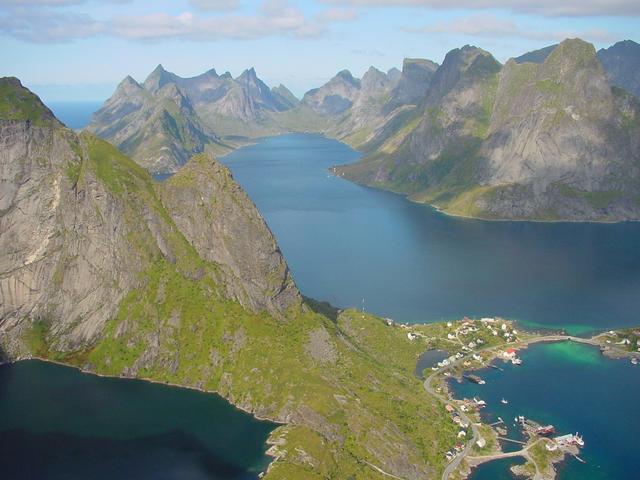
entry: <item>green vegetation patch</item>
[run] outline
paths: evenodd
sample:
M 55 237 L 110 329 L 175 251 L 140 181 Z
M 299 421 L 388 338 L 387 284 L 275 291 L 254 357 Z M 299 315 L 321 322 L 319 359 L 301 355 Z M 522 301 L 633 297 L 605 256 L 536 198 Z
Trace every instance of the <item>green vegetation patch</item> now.
M 0 78 L 0 119 L 5 120 L 30 121 L 37 126 L 50 126 L 57 123 L 54 116 L 51 112 L 41 101 L 38 96 L 23 87 L 17 79 L 12 77 Z

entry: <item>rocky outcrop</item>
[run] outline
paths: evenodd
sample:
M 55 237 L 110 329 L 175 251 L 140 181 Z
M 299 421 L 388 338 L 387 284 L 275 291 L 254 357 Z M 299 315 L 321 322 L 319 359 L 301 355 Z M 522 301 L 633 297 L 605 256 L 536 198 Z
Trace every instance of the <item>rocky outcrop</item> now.
M 149 279 L 142 274 L 158 262 L 172 264 L 194 278 L 209 277 L 225 297 L 238 301 L 253 311 L 267 310 L 277 315 L 301 299 L 272 236 L 254 206 L 233 180 L 227 170 L 208 158 L 197 159 L 159 195 L 149 174 L 109 144 L 87 133 L 78 136 L 60 124 L 38 98 L 13 79 L 1 79 L 0 84 L 0 105 L 10 105 L 19 97 L 29 106 L 28 117 L 14 112 L 0 117 L 0 327 L 3 350 L 15 357 L 28 348 L 23 344 L 25 332 L 39 322 L 46 326 L 51 345 L 60 351 L 71 351 L 87 347 L 98 339 L 128 293 Z M 197 175 L 187 192 L 177 185 L 190 173 Z M 205 261 L 202 267 L 192 262 L 199 252 Z
M 161 185 L 162 200 L 176 225 L 202 258 L 219 265 L 223 274 L 223 283 L 226 287 L 228 296 L 236 299 L 244 306 L 254 311 L 267 310 L 275 316 L 292 305 L 301 303 L 301 299 L 285 262 L 273 236 L 247 195 L 233 179 L 229 169 L 205 154 L 194 158 L 175 175 Z

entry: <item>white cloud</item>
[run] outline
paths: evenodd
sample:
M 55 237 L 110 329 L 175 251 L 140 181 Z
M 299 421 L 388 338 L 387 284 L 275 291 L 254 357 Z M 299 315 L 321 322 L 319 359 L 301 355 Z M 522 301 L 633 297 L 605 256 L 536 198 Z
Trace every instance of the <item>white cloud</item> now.
M 502 9 L 518 13 L 537 14 L 547 16 L 596 16 L 600 15 L 619 16 L 640 16 L 640 0 L 534 0 L 457 0 L 453 2 L 449 0 L 320 0 L 324 3 L 357 6 L 363 6 L 380 7 L 384 6 L 409 7 L 425 7 L 444 10 L 459 9 L 483 10 L 490 9 Z
M 151 13 L 143 15 L 117 15 L 107 20 L 99 21 L 85 14 L 55 12 L 51 9 L 34 7 L 10 8 L 4 15 L 0 14 L 0 34 L 8 35 L 22 40 L 34 42 L 62 42 L 84 38 L 99 34 L 141 41 L 160 41 L 166 39 L 205 40 L 213 40 L 225 38 L 240 39 L 253 39 L 276 35 L 289 35 L 302 38 L 313 37 L 323 34 L 331 21 L 345 21 L 349 15 L 341 11 L 351 9 L 331 9 L 343 14 L 332 13 L 333 18 L 306 18 L 300 9 L 282 0 L 265 0 L 254 13 L 244 14 L 198 14 L 187 11 L 176 15 L 164 13 Z
M 227 11 L 236 10 L 240 5 L 240 0 L 189 0 L 189 3 L 195 7 L 204 10 L 223 11 Z
M 474 15 L 455 19 L 451 21 L 438 23 L 420 28 L 403 27 L 404 31 L 416 33 L 447 34 L 453 34 L 487 38 L 505 38 L 510 37 L 541 41 L 561 41 L 565 39 L 578 37 L 587 40 L 603 42 L 615 41 L 617 37 L 606 31 L 597 29 L 582 31 L 543 31 L 521 27 L 513 21 L 489 15 Z
M 350 21 L 355 20 L 358 16 L 358 11 L 354 8 L 330 8 L 319 13 L 317 17 L 320 21 L 331 22 L 335 22 Z
M 105 31 L 105 26 L 99 22 L 84 14 L 68 13 L 54 13 L 50 11 L 20 8 L 11 11 L 9 15 L 0 16 L 0 32 L 4 33 L 19 39 L 36 43 L 63 42 L 75 39 L 92 37 Z
M 304 37 L 322 33 L 310 23 L 299 9 L 285 2 L 278 0 L 271 0 L 263 3 L 257 13 L 244 15 L 200 16 L 187 12 L 176 15 L 160 13 L 137 16 L 121 16 L 113 18 L 110 22 L 110 32 L 116 36 L 138 40 L 159 40 L 167 38 L 177 38 L 193 40 L 211 40 L 221 38 L 250 39 L 279 34 L 288 34 Z

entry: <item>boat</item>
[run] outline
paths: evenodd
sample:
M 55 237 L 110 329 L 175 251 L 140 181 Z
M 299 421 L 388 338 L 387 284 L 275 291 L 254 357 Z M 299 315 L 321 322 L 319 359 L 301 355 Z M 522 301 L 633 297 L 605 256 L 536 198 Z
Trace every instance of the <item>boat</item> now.
M 512 364 L 517 365 L 522 365 L 523 361 L 519 358 L 516 357 L 511 360 Z
M 536 427 L 535 434 L 543 436 L 547 436 L 551 435 L 555 433 L 555 427 L 552 425 L 548 425 L 546 426 L 541 426 L 537 428 Z
M 633 365 L 637 365 L 638 363 L 638 359 L 637 357 L 633 357 L 631 358 L 631 362 Z
M 464 378 L 465 378 L 471 382 L 481 385 L 484 385 L 486 382 L 478 376 L 476 375 L 465 375 Z
M 508 401 L 506 399 L 502 398 L 501 401 L 501 403 L 506 405 L 507 403 L 508 405 Z
M 573 437 L 573 439 L 576 445 L 577 445 L 580 447 L 584 447 L 585 444 L 583 439 L 576 431 L 576 433 Z

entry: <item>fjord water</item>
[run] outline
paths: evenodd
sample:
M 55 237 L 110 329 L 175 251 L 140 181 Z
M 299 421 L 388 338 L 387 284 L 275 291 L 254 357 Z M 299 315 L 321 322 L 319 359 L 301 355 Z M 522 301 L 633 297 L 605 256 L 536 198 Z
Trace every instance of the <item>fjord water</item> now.
M 118 478 L 153 479 L 236 480 L 255 479 L 269 461 L 265 453 L 265 442 L 274 424 L 257 420 L 238 410 L 216 395 L 135 380 L 104 378 L 82 373 L 74 369 L 37 361 L 26 361 L 0 367 L 0 477 L 8 479 L 113 479 Z
M 398 195 L 357 185 L 329 174 L 330 166 L 355 162 L 360 154 L 343 144 L 317 135 L 295 134 L 269 138 L 231 153 L 222 159 L 259 208 L 276 237 L 299 287 L 305 295 L 330 302 L 339 307 L 361 306 L 363 297 L 368 311 L 400 321 L 423 322 L 468 316 L 498 315 L 545 327 L 562 328 L 577 334 L 639 323 L 640 305 L 640 223 L 601 224 L 569 223 L 491 222 L 445 216 L 426 206 L 413 203 Z
M 513 418 L 521 414 L 542 424 L 553 424 L 559 434 L 579 432 L 584 437 L 585 445 L 580 454 L 584 464 L 571 457 L 560 466 L 560 480 L 637 480 L 640 469 L 640 457 L 637 440 L 640 429 L 640 417 L 638 413 L 638 402 L 640 398 L 640 366 L 634 366 L 627 360 L 614 360 L 603 357 L 595 347 L 569 342 L 558 343 L 535 345 L 518 353 L 524 363 L 520 367 L 498 361 L 494 363 L 505 371 L 488 368 L 476 373 L 486 381 L 486 385 L 478 385 L 466 381 L 460 384 L 451 380 L 450 385 L 456 398 L 471 398 L 476 396 L 486 401 L 488 406 L 483 412 L 483 418 L 490 423 L 495 422 L 500 415 L 508 424 L 508 437 L 518 439 L 519 428 L 513 427 Z M 510 462 L 481 467 L 472 475 L 471 480 L 493 480 L 507 474 Z M 504 442 L 504 450 L 516 450 L 521 447 Z M 510 403 L 505 405 L 500 402 L 503 397 Z

